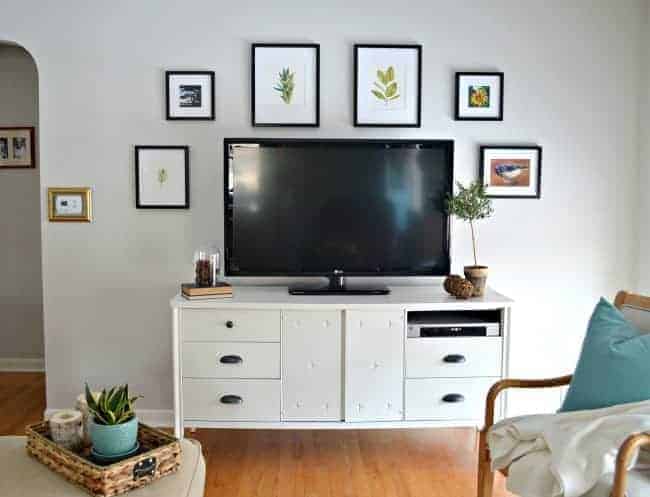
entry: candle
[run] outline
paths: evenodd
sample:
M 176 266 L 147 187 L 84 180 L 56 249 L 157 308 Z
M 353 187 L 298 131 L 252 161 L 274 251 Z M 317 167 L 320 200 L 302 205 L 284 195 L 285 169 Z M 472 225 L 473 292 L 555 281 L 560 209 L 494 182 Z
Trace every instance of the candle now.
M 75 410 L 65 410 L 55 413 L 49 420 L 50 434 L 54 442 L 70 450 L 77 450 L 81 444 L 82 413 Z

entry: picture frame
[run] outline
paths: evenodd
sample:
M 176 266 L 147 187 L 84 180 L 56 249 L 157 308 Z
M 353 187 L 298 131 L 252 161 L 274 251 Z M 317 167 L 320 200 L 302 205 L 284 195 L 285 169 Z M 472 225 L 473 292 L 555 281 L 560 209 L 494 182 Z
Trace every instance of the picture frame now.
M 7 169 L 34 169 L 36 165 L 35 130 L 34 126 L 13 126 L 9 127 L 0 127 L 0 170 Z
M 481 182 L 486 186 L 486 193 L 489 198 L 520 198 L 537 199 L 541 198 L 542 162 L 542 147 L 537 145 L 527 146 L 480 146 L 480 166 L 479 164 Z
M 504 72 L 456 72 L 455 77 L 455 121 L 502 121 L 504 105 Z
M 320 127 L 320 45 L 312 43 L 299 44 L 287 43 L 254 43 L 251 47 L 251 121 L 253 127 Z
M 354 127 L 421 127 L 422 77 L 422 44 L 354 44 Z
M 189 146 L 149 145 L 137 145 L 135 149 L 135 163 L 136 209 L 190 209 L 189 159 Z
M 89 187 L 50 187 L 47 192 L 48 198 L 48 218 L 50 222 L 83 222 L 88 223 L 92 222 L 92 189 Z
M 215 120 L 215 71 L 190 71 L 168 70 L 165 75 L 166 120 Z

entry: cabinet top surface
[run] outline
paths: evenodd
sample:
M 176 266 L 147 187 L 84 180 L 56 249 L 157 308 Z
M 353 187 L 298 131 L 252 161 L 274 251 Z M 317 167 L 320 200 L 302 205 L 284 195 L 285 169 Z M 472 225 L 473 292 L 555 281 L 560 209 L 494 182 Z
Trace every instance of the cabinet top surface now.
M 171 300 L 171 308 L 198 309 L 225 308 L 310 309 L 314 308 L 325 309 L 379 309 L 446 310 L 490 309 L 510 307 L 514 301 L 488 287 L 484 296 L 465 300 L 460 300 L 447 294 L 440 285 L 426 286 L 390 286 L 391 293 L 383 296 L 348 296 L 344 295 L 324 296 L 295 296 L 289 294 L 286 286 L 233 286 L 233 297 L 210 300 L 187 300 L 179 294 Z

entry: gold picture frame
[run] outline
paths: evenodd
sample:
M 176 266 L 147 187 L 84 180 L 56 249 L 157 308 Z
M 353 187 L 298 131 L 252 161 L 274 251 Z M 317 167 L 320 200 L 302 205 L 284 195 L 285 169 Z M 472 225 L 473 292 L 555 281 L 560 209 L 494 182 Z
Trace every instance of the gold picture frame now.
M 92 189 L 89 187 L 53 187 L 48 189 L 48 216 L 50 222 L 92 222 Z

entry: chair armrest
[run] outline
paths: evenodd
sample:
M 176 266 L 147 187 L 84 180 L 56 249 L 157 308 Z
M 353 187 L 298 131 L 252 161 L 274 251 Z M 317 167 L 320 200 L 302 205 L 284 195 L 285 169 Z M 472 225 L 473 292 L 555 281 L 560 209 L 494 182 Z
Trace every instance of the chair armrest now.
M 548 379 L 534 379 L 530 380 L 512 379 L 508 379 L 500 380 L 491 387 L 487 395 L 486 401 L 485 422 L 484 431 L 487 431 L 494 423 L 494 409 L 497 396 L 503 390 L 511 388 L 545 388 L 569 385 L 572 379 L 572 375 L 565 376 Z
M 625 493 L 627 488 L 628 467 L 633 456 L 638 449 L 644 446 L 650 446 L 650 433 L 637 433 L 628 437 L 621 446 L 618 452 L 614 480 L 611 497 L 625 497 Z

